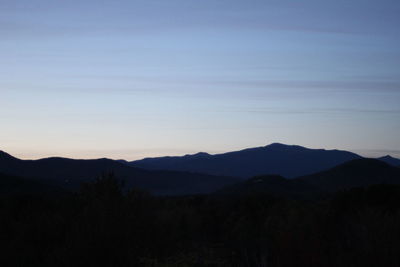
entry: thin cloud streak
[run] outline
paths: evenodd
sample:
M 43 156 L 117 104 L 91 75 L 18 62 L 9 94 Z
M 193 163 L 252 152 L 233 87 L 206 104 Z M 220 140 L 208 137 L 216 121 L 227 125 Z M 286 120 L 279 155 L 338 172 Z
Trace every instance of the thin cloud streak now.
M 137 3 L 133 4 L 127 1 L 123 1 L 117 5 L 98 5 L 98 3 L 82 3 L 79 9 L 73 8 L 74 5 L 63 3 L 59 8 L 47 0 L 47 5 L 4 5 L 1 13 L 4 17 L 0 23 L 0 33 L 8 38 L 56 38 L 66 36 L 111 35 L 151 34 L 169 31 L 189 31 L 207 29 L 240 31 L 244 30 L 266 32 L 272 31 L 295 32 L 301 32 L 313 34 L 372 34 L 382 34 L 382 28 L 367 27 L 360 21 L 350 19 L 360 10 L 338 10 L 341 18 L 346 20 L 347 24 L 340 23 L 341 20 L 328 20 L 323 23 L 318 23 L 319 17 L 314 18 L 306 15 L 310 12 L 316 14 L 326 14 L 332 17 L 331 10 L 318 3 L 314 3 L 312 8 L 291 3 L 280 4 L 274 3 L 253 2 L 252 8 L 237 2 L 221 2 L 217 4 L 209 1 L 201 2 L 193 2 L 191 6 L 187 3 L 170 1 L 166 4 L 161 2 L 154 4 Z M 15 22 L 8 13 L 27 18 L 28 22 L 19 21 Z M 46 6 L 51 4 L 46 16 L 42 16 L 39 6 Z M 382 23 L 376 18 L 371 16 L 374 23 Z M 67 24 L 65 20 L 67 16 L 71 19 Z M 179 15 L 171 16 L 173 12 L 179 13 Z M 283 19 L 288 17 L 293 17 L 298 19 Z M 58 23 L 48 23 L 49 19 Z M 61 20 L 57 21 L 58 16 Z
M 222 108 L 219 112 L 229 112 L 252 113 L 266 114 L 277 115 L 302 115 L 319 114 L 323 115 L 334 114 L 339 114 L 345 115 L 357 113 L 361 113 L 382 114 L 382 115 L 389 114 L 397 115 L 400 114 L 400 110 L 385 110 L 363 109 L 341 108 L 324 108 L 318 109 L 319 108 L 312 109 L 303 108 L 305 109 L 276 108 L 242 108 L 244 109 L 236 108 L 232 108 L 230 109 L 228 108 L 223 110 Z
M 116 75 L 79 75 L 77 78 L 90 81 L 116 81 L 120 84 L 123 83 L 125 88 L 116 88 L 110 89 L 104 88 L 87 88 L 83 90 L 96 92 L 97 89 L 100 91 L 113 90 L 121 90 L 122 92 L 137 91 L 146 91 L 150 89 L 141 89 L 140 86 L 148 88 L 154 87 L 154 91 L 164 91 L 165 89 L 161 85 L 177 86 L 178 88 L 188 86 L 200 87 L 204 86 L 216 88 L 220 88 L 265 89 L 282 89 L 299 90 L 305 92 L 309 90 L 325 90 L 333 92 L 357 92 L 362 93 L 366 92 L 387 93 L 400 93 L 400 81 L 394 80 L 229 80 L 217 79 L 214 77 L 191 77 L 182 78 L 185 76 L 177 75 L 172 77 L 162 76 Z

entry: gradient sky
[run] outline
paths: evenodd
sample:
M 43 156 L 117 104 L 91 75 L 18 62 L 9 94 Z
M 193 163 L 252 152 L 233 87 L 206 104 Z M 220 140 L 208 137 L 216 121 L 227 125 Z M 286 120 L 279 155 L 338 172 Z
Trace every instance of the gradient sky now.
M 351 150 L 367 156 L 393 155 L 400 158 L 400 0 L 342 0 L 330 1 L 312 0 L 292 1 L 184 0 L 113 0 L 56 1 L 52 0 L 0 0 L 0 149 L 23 158 L 36 158 L 56 155 L 79 158 L 109 157 L 133 160 L 147 156 L 177 155 L 202 151 L 214 153 L 278 142 L 318 148 L 334 148 Z

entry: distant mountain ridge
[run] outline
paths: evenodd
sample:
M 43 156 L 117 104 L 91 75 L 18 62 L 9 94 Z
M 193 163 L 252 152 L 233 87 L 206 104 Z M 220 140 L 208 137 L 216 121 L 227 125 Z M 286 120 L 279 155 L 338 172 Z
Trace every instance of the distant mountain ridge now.
M 353 159 L 358 159 L 363 157 L 351 152 L 338 150 L 312 149 L 294 145 L 286 145 L 278 143 L 274 143 L 263 147 L 250 148 L 242 150 L 220 154 L 212 155 L 202 152 L 196 154 L 177 157 L 170 157 L 148 158 L 127 163 L 131 166 L 152 170 L 174 170 L 194 172 L 237 177 L 248 178 L 259 175 L 270 175 L 275 174 L 290 178 L 309 174 L 328 169 Z
M 34 181 L 69 190 L 76 190 L 84 182 L 90 182 L 104 173 L 113 172 L 117 178 L 124 180 L 125 186 L 127 188 L 137 187 L 151 192 L 155 194 L 167 195 L 169 194 L 173 195 L 207 193 L 214 191 L 223 186 L 236 182 L 237 178 L 227 177 L 221 177 L 204 174 L 198 174 L 173 171 L 150 171 L 128 166 L 120 162 L 104 158 L 91 160 L 78 160 L 63 158 L 48 158 L 36 160 L 20 160 L 4 152 L 0 152 L 0 173 L 4 173 L 4 177 L 16 176 L 14 177 L 20 177 L 24 180 Z
M 90 160 L 79 160 L 56 157 L 33 160 L 20 160 L 0 150 L 0 183 L 5 191 L 10 190 L 25 192 L 35 190 L 49 191 L 54 189 L 77 190 L 82 182 L 90 182 L 104 173 L 113 172 L 117 178 L 123 179 L 127 188 L 138 187 L 154 194 L 167 195 L 198 194 L 209 193 L 231 185 L 230 189 L 242 191 L 242 187 L 236 187 L 236 183 L 246 178 L 255 177 L 246 181 L 244 187 L 251 191 L 285 192 L 285 194 L 301 194 L 311 192 L 317 189 L 326 191 L 372 183 L 396 182 L 399 167 L 394 167 L 400 160 L 388 156 L 377 159 L 366 159 L 356 154 L 346 151 L 335 150 L 313 149 L 298 146 L 275 143 L 264 147 L 251 148 L 238 151 L 214 155 L 202 152 L 192 155 L 187 155 L 180 157 L 170 157 L 152 158 L 131 162 L 103 158 Z
M 386 156 L 378 158 L 378 159 L 387 163 L 393 166 L 395 166 L 400 167 L 400 159 L 395 158 L 390 156 L 391 155 L 386 155 Z

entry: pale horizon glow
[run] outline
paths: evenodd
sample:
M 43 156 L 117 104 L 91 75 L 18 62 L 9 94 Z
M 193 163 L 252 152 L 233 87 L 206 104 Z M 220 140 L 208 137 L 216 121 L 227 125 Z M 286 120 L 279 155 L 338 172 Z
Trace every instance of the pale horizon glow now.
M 275 142 L 318 148 L 348 150 L 368 157 L 391 156 L 400 158 L 400 2 L 396 0 L 317 1 L 261 0 L 244 1 L 234 0 L 173 0 L 169 1 L 147 0 L 96 1 L 4 0 L 0 4 L 0 149 L 17 157 L 34 159 L 55 156 L 78 158 L 108 158 L 133 160 L 146 157 L 190 154 L 202 151 L 213 154 L 266 145 Z

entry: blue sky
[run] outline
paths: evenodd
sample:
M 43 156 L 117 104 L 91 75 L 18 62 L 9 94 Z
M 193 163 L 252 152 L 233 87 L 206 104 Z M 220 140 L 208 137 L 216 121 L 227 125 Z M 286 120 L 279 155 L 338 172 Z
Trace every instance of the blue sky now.
M 102 157 L 135 159 L 147 156 L 177 155 L 202 151 L 215 153 L 278 142 L 303 145 L 314 148 L 334 148 L 351 150 L 367 156 L 391 155 L 400 157 L 400 2 L 390 0 L 318 1 L 314 0 L 294 1 L 179 0 L 161 1 L 108 1 L 0 0 L 0 7 L 0 149 L 24 158 L 36 158 L 56 155 L 80 158 Z

